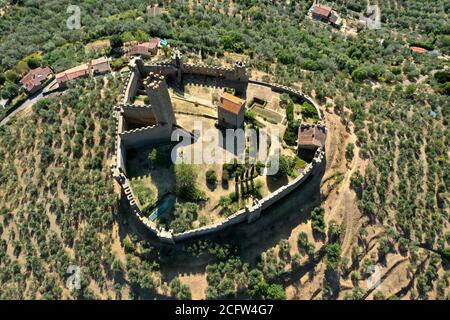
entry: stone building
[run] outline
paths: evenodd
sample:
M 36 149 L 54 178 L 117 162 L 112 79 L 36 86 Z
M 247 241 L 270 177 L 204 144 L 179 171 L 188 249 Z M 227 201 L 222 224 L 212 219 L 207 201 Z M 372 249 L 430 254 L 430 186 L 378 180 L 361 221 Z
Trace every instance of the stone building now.
M 338 13 L 327 6 L 318 4 L 314 4 L 311 9 L 310 8 L 312 18 L 326 23 L 330 23 L 332 25 L 336 27 L 340 27 L 342 23 L 342 19 Z
M 219 99 L 218 106 L 218 124 L 223 127 L 236 129 L 239 128 L 243 128 L 244 124 L 245 108 L 245 100 L 239 98 L 231 94 L 227 93 L 223 93 Z
M 329 17 L 331 13 L 331 8 L 323 5 L 318 4 L 314 4 L 316 5 L 313 5 L 311 12 L 313 18 L 324 22 L 328 22 Z
M 64 71 L 55 75 L 58 84 L 61 88 L 63 86 L 67 83 L 66 82 L 82 77 L 89 76 L 90 72 L 90 68 L 89 64 L 83 64 Z
M 38 67 L 38 68 L 30 70 L 20 81 L 20 82 L 25 89 L 31 94 L 36 92 L 41 89 L 42 89 L 43 85 L 47 79 L 48 80 L 53 74 L 53 71 L 48 67 Z
M 303 149 L 310 150 L 315 150 L 320 147 L 321 148 L 325 147 L 326 135 L 326 131 L 325 127 L 320 125 L 315 125 L 303 124 L 299 127 L 298 136 L 298 140 L 297 142 L 299 151 Z
M 147 57 L 151 57 L 157 54 L 160 40 L 159 38 L 154 38 L 147 42 L 141 43 L 133 45 L 129 51 L 128 50 L 128 55 L 137 56 Z
M 155 17 L 166 12 L 167 11 L 163 8 L 165 7 L 161 7 L 157 4 L 155 5 L 151 5 L 147 6 L 147 14 L 151 17 Z
M 97 59 L 93 59 L 90 64 L 91 64 L 91 68 L 92 72 L 93 75 L 100 74 L 102 74 L 110 72 L 111 70 L 109 63 L 109 61 L 107 57 L 101 57 Z

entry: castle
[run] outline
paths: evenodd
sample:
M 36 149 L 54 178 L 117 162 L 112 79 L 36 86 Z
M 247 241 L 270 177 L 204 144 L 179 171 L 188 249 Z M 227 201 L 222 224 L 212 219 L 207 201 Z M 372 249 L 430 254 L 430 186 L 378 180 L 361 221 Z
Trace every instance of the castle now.
M 149 230 L 160 240 L 169 243 L 173 243 L 199 236 L 216 232 L 226 227 L 245 221 L 249 223 L 259 218 L 262 211 L 295 189 L 319 168 L 325 156 L 324 146 L 319 147 L 314 153 L 311 163 L 306 166 L 292 182 L 276 190 L 261 200 L 254 199 L 254 203 L 235 213 L 220 222 L 184 232 L 176 234 L 171 230 L 166 230 L 158 227 L 155 222 L 144 216 L 139 207 L 127 176 L 126 167 L 127 149 L 170 143 L 173 129 L 180 128 L 177 124 L 174 110 L 168 90 L 167 80 L 181 87 L 186 77 L 207 77 L 224 87 L 245 88 L 251 83 L 257 85 L 268 87 L 274 92 L 285 93 L 307 101 L 315 107 L 321 120 L 321 125 L 325 128 L 323 122 L 323 113 L 313 100 L 296 90 L 288 87 L 253 80 L 248 78 L 245 62 L 236 62 L 232 68 L 226 68 L 197 64 L 185 63 L 180 52 L 176 51 L 168 61 L 146 65 L 139 57 L 134 59 L 129 63 L 130 71 L 126 80 L 126 84 L 120 96 L 120 102 L 114 109 L 114 115 L 117 121 L 116 151 L 115 162 L 112 167 L 113 176 L 119 184 L 132 212 L 142 223 Z M 146 94 L 149 102 L 144 105 L 133 105 L 133 99 L 138 94 Z M 187 136 L 192 134 L 186 131 Z

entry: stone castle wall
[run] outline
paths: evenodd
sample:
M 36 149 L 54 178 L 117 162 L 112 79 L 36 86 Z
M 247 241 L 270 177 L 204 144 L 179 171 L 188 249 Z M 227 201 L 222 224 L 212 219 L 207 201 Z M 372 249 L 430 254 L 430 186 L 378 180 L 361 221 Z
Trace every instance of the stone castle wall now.
M 145 106 L 127 105 L 123 107 L 123 116 L 121 117 L 122 125 L 122 130 L 118 131 L 121 132 L 129 130 L 128 122 L 132 122 L 136 124 L 142 125 L 146 125 L 148 126 L 157 124 L 153 110 L 152 106 L 148 105 Z
M 321 124 L 324 124 L 324 114 L 322 110 L 312 98 L 297 90 L 293 88 L 282 85 L 271 83 L 264 82 L 256 80 L 249 79 L 249 83 L 257 84 L 263 86 L 269 87 L 274 91 L 280 93 L 285 93 L 298 98 L 303 101 L 305 101 L 312 105 L 320 116 L 321 122 Z
M 122 144 L 126 148 L 137 148 L 146 145 L 157 144 L 170 141 L 171 138 L 172 126 L 168 125 L 155 125 L 127 131 L 125 131 L 119 134 Z
M 139 86 L 140 77 L 141 77 L 139 70 L 135 67 L 131 67 L 131 69 L 127 76 L 127 77 L 125 81 L 126 84 L 122 92 L 120 99 L 120 103 L 126 105 L 131 103 L 133 98 L 136 94 L 138 90 Z
M 163 125 L 156 125 L 123 132 L 124 125 L 119 116 L 118 121 L 116 150 L 117 160 L 116 166 L 113 166 L 113 175 L 121 186 L 133 214 L 142 222 L 144 226 L 163 242 L 173 243 L 217 232 L 223 229 L 246 221 L 250 223 L 259 218 L 263 211 L 292 192 L 304 182 L 321 167 L 326 153 L 321 147 L 317 150 L 313 160 L 306 168 L 301 171 L 296 179 L 260 200 L 255 199 L 253 206 L 242 209 L 218 223 L 180 233 L 174 234 L 172 230 L 166 230 L 158 228 L 155 223 L 144 217 L 137 203 L 125 173 L 125 149 L 132 147 L 169 141 L 173 126 Z M 173 61 L 149 65 L 144 65 L 141 59 L 135 59 L 131 65 L 131 70 L 126 81 L 126 86 L 120 97 L 121 104 L 129 104 L 132 98 L 136 94 L 141 76 L 148 75 L 152 72 L 159 73 L 165 76 L 179 76 L 180 72 L 191 75 L 207 76 L 225 79 L 237 83 L 247 82 L 269 87 L 276 92 L 286 93 L 308 102 L 315 107 L 321 118 L 321 124 L 323 125 L 324 116 L 322 111 L 312 99 L 301 92 L 292 88 L 276 84 L 268 83 L 247 79 L 245 72 L 245 66 L 237 65 L 233 68 L 221 68 L 210 66 L 179 63 L 178 68 Z
M 150 64 L 144 64 L 141 59 L 136 60 L 136 64 L 143 75 L 147 75 L 152 72 L 161 74 L 165 76 L 172 76 L 179 77 L 176 75 L 180 74 L 180 76 L 187 75 L 192 75 L 213 77 L 233 81 L 239 81 L 246 82 L 248 78 L 245 65 L 244 63 L 238 63 L 232 68 L 227 68 L 201 64 L 194 64 L 184 63 L 181 57 L 178 59 L 174 58 L 170 60 L 158 63 Z
M 116 147 L 117 167 L 121 169 L 125 174 L 126 172 L 126 150 L 122 143 L 121 139 L 118 139 L 116 146 Z
M 242 71 L 237 68 L 238 67 L 232 68 L 225 68 L 206 65 L 200 64 L 182 64 L 182 70 L 183 74 L 188 74 L 206 76 L 215 77 L 228 80 L 239 81 L 246 81 L 245 73 L 245 69 Z
M 122 187 L 123 193 L 126 198 L 129 205 L 132 213 L 149 231 L 156 236 L 162 241 L 173 243 L 173 240 L 171 234 L 165 230 L 158 228 L 155 223 L 151 221 L 143 215 L 141 211 L 138 206 L 136 198 L 133 192 L 129 181 L 126 176 L 122 173 L 115 170 L 114 174 L 116 179 Z
M 143 65 L 141 69 L 143 74 L 145 74 L 156 73 L 161 74 L 166 77 L 169 76 L 174 76 L 177 72 L 177 68 L 174 66 L 168 63 L 158 63 L 160 64 Z
M 226 219 L 218 223 L 191 230 L 181 233 L 173 234 L 173 242 L 177 242 L 214 233 L 231 226 L 246 221 L 250 223 L 259 218 L 263 210 L 267 209 L 269 207 L 289 194 L 298 187 L 310 176 L 319 170 L 320 167 L 325 154 L 322 149 L 318 149 L 314 159 L 299 175 L 294 181 L 278 189 L 274 192 L 262 199 L 256 202 L 256 204 L 251 207 L 243 209 L 230 216 Z

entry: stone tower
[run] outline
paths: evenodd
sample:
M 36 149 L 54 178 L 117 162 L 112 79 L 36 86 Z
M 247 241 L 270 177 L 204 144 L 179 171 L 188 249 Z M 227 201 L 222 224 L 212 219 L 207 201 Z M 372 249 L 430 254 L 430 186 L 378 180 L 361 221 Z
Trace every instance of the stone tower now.
M 164 76 L 160 74 L 156 74 L 152 72 L 148 76 L 144 81 L 144 85 L 148 96 L 156 119 L 159 124 L 167 124 L 171 126 L 176 125 L 176 121 L 174 113 L 173 108 L 169 94 L 168 89 Z
M 236 61 L 234 67 L 235 72 L 235 76 L 236 80 L 243 81 L 247 81 L 248 79 L 246 71 L 246 65 L 244 61 Z
M 183 69 L 183 57 L 180 51 L 179 50 L 175 50 L 173 53 L 172 58 L 172 65 L 177 68 L 177 78 L 176 80 L 179 85 L 182 83 Z

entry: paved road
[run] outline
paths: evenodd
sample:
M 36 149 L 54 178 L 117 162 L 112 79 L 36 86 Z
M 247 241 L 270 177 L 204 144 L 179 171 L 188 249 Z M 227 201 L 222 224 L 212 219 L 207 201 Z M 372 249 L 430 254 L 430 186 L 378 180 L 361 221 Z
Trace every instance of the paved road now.
M 34 94 L 24 101 L 21 106 L 20 106 L 12 112 L 0 122 L 0 126 L 1 126 L 7 123 L 14 115 L 37 102 L 38 101 L 42 98 L 43 98 L 43 90 L 40 90 L 40 91 Z

